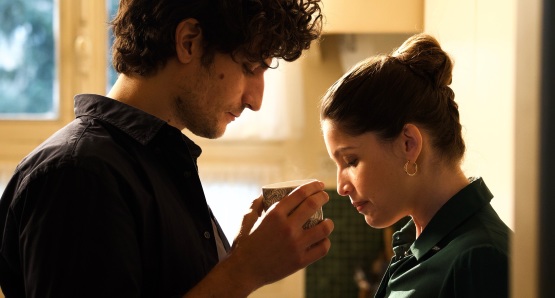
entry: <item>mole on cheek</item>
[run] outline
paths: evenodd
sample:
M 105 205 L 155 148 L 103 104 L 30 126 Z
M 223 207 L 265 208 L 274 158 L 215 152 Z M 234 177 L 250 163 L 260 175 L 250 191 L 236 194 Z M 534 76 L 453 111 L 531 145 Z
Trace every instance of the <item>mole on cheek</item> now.
M 222 72 L 220 75 L 219 73 L 219 79 L 222 80 L 226 77 L 225 76 Z

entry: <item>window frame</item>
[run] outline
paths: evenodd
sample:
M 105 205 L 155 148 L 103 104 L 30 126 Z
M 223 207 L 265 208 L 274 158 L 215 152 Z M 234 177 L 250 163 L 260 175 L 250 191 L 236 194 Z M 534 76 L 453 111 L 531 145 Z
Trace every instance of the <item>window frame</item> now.
M 57 81 L 58 110 L 56 119 L 32 120 L 14 120 L 10 119 L 0 120 L 0 164 L 13 164 L 19 161 L 53 133 L 74 119 L 73 104 L 73 98 L 75 94 L 86 92 L 104 94 L 106 89 L 106 75 L 107 59 L 106 54 L 107 40 L 106 36 L 108 26 L 97 26 L 102 21 L 107 19 L 106 5 L 104 1 L 92 0 L 54 0 L 54 22 L 55 51 L 57 67 L 56 73 Z

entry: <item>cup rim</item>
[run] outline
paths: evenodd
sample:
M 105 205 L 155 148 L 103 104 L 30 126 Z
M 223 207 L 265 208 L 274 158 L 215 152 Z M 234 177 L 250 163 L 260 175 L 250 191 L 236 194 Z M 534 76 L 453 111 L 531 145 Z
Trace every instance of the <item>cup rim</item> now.
M 286 188 L 297 187 L 306 184 L 310 182 L 317 181 L 317 179 L 312 178 L 310 179 L 301 179 L 284 181 L 275 183 L 269 184 L 262 186 L 262 189 L 273 189 Z

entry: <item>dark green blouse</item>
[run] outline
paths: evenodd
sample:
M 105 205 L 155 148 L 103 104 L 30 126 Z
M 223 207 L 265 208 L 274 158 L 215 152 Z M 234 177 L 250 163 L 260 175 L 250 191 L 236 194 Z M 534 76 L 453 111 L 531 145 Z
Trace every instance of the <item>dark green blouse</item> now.
M 386 272 L 375 297 L 473 297 L 508 297 L 508 240 L 513 233 L 498 216 L 489 203 L 493 196 L 482 179 L 472 179 L 470 184 L 455 195 L 439 210 L 415 242 L 415 226 L 412 220 L 404 227 L 393 235 L 393 245 L 395 254 Z

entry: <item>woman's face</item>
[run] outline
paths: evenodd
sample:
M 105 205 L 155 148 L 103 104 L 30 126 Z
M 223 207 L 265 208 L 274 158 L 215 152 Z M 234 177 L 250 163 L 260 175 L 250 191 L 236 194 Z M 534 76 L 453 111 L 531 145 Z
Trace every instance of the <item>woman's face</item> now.
M 407 176 L 403 168 L 406 161 L 401 153 L 402 144 L 397 139 L 390 142 L 385 142 L 379 139 L 375 133 L 369 132 L 355 137 L 347 135 L 341 131 L 329 120 L 324 120 L 321 124 L 328 153 L 337 166 L 337 190 L 340 195 L 349 196 L 352 204 L 358 212 L 364 215 L 366 221 L 370 226 L 378 228 L 388 227 L 409 214 L 409 197 L 403 182 Z

